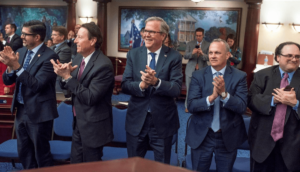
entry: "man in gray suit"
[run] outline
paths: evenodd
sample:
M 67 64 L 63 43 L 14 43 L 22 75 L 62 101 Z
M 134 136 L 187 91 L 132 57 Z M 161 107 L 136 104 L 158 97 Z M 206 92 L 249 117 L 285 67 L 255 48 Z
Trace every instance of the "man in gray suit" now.
M 186 81 L 185 79 L 187 92 L 186 94 L 185 109 L 186 107 L 185 112 L 188 112 L 187 107 L 187 102 L 189 87 L 191 81 L 192 73 L 196 70 L 202 69 L 203 68 L 207 66 L 207 61 L 209 60 L 208 55 L 208 51 L 210 43 L 206 41 L 203 39 L 204 35 L 204 29 L 202 28 L 196 28 L 195 33 L 196 39 L 187 43 L 184 59 L 188 59 L 189 60 L 186 66 L 185 73 Z
M 71 49 L 66 42 L 67 36 L 68 33 L 66 28 L 62 26 L 52 27 L 52 33 L 51 37 L 53 41 L 54 45 L 50 47 L 59 57 L 59 61 L 62 63 L 67 63 L 71 61 Z M 66 90 L 62 90 L 59 84 L 61 77 L 58 76 L 56 82 L 56 92 L 63 92 L 66 98 L 71 96 L 70 92 Z

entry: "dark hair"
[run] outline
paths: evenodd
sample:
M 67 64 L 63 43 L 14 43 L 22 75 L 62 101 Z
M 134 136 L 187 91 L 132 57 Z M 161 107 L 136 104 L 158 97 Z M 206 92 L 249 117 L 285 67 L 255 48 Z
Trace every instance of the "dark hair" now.
M 64 36 L 64 40 L 66 40 L 68 35 L 67 29 L 65 27 L 61 26 L 55 26 L 57 27 L 53 27 L 52 30 L 53 31 L 60 32 L 58 33 L 62 36 Z
M 278 62 L 277 57 L 277 56 L 281 55 L 281 52 L 284 46 L 289 45 L 296 45 L 300 51 L 300 45 L 294 42 L 285 42 L 283 43 L 282 43 L 276 47 L 275 52 L 275 57 L 274 58 L 276 62 Z
M 10 27 L 14 29 L 14 32 L 16 32 L 17 28 L 15 24 L 11 23 L 9 23 L 4 26 L 9 25 L 10 25 Z
M 88 36 L 89 40 L 90 40 L 95 37 L 97 40 L 96 44 L 95 45 L 95 49 L 99 49 L 101 45 L 103 40 L 100 29 L 98 26 L 93 23 L 86 23 L 81 26 L 82 27 L 88 30 Z
M 226 38 L 226 43 L 228 39 L 232 39 L 234 42 L 234 44 L 230 47 L 231 51 L 232 55 L 233 54 L 236 52 L 237 48 L 237 44 L 236 39 L 234 35 L 235 34 L 228 34 Z
M 35 34 L 40 35 L 40 41 L 43 42 L 45 38 L 46 34 L 46 27 L 44 23 L 40 21 L 36 20 L 30 20 L 32 21 L 25 22 L 23 25 L 23 27 L 28 27 L 31 33 Z
M 199 27 L 199 29 L 198 27 L 195 31 L 195 33 L 198 32 L 202 32 L 203 35 L 204 33 L 204 29 Z
M 172 41 L 169 33 L 168 33 L 166 38 L 170 39 L 169 40 L 168 45 L 168 47 L 172 47 L 173 45 L 172 46 Z M 165 40 L 164 39 L 164 41 L 165 41 Z
M 145 28 L 144 26 L 143 28 L 141 28 L 140 32 L 144 32 Z

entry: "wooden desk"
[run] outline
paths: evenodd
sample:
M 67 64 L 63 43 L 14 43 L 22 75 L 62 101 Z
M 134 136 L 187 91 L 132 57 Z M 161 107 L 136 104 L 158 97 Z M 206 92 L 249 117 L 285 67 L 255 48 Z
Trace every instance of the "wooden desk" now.
M 52 171 L 59 172 L 83 172 L 81 171 L 88 172 L 104 171 L 107 172 L 116 172 L 120 171 L 125 172 L 189 172 L 191 171 L 184 168 L 172 166 L 157 162 L 137 157 L 133 157 L 135 158 L 119 159 L 120 160 L 103 161 L 86 163 L 74 164 L 57 166 L 51 167 L 43 168 L 28 170 L 24 170 L 24 172 L 54 172 Z

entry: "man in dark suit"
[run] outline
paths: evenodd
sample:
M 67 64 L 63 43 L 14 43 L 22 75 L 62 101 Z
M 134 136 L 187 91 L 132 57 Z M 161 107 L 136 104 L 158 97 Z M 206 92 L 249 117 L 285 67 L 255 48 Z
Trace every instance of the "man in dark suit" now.
M 300 166 L 299 162 L 300 158 L 300 121 L 299 123 L 300 115 L 299 103 L 300 97 L 300 71 L 299 67 L 300 49 L 300 45 L 293 42 L 284 42 L 277 47 L 275 51 L 275 60 L 280 64 L 262 70 L 256 73 L 249 90 L 249 101 L 248 106 L 252 111 L 252 115 L 249 132 L 249 139 L 252 161 L 251 167 L 253 172 L 300 172 Z
M 19 158 L 24 168 L 26 169 L 50 166 L 52 165 L 52 156 L 50 150 L 49 140 L 51 139 L 53 119 L 59 116 L 58 115 L 56 106 L 55 83 L 56 75 L 53 70 L 50 60 L 57 60 L 58 56 L 43 43 L 46 33 L 46 26 L 41 21 L 31 21 L 24 23 L 21 36 L 25 47 L 18 50 L 16 54 L 12 53 L 12 49 L 9 47 L 5 47 L 1 55 L 0 61 L 8 66 L 7 71 L 3 75 L 3 80 L 6 85 L 10 85 L 16 82 L 16 87 L 12 104 L 11 109 L 12 113 L 17 108 L 15 127 L 16 125 L 17 142 Z
M 23 47 L 22 39 L 21 39 L 19 35 L 15 34 L 15 33 L 17 29 L 15 24 L 6 24 L 5 26 L 5 30 L 6 36 L 3 38 L 1 35 L 0 40 L 2 42 L 4 46 L 9 46 L 11 47 L 13 51 L 17 51 L 19 48 Z
M 191 120 L 187 130 L 186 139 L 187 144 L 191 147 L 192 163 L 193 170 L 204 172 L 208 172 L 214 152 L 218 172 L 231 172 L 237 153 L 237 147 L 239 146 L 246 140 L 247 136 L 245 127 L 242 116 L 247 107 L 247 92 L 246 73 L 238 70 L 230 66 L 226 66 L 227 60 L 230 57 L 229 46 L 223 39 L 216 39 L 210 44 L 209 51 L 209 60 L 212 65 L 194 72 L 191 79 L 190 89 L 188 97 L 188 109 L 192 114 Z
M 53 41 L 54 45 L 51 47 L 50 47 L 57 55 L 58 53 L 60 63 L 67 63 L 71 61 L 71 50 L 67 43 L 65 41 L 67 37 L 67 30 L 65 27 L 61 26 L 57 26 L 52 28 L 52 35 L 51 37 Z M 62 78 L 58 76 L 56 82 L 56 92 L 63 92 L 65 96 L 66 97 L 70 97 L 70 92 L 66 90 L 62 90 L 59 84 L 61 79 Z
M 76 37 L 77 37 L 78 32 L 81 26 L 80 24 L 76 24 L 74 29 L 75 33 L 75 38 L 72 38 L 68 40 L 68 45 L 69 45 L 71 49 L 72 59 L 74 59 L 77 54 L 77 46 L 75 42 L 74 42 Z
M 127 55 L 127 62 L 122 81 L 122 91 L 127 94 L 131 94 L 126 119 L 127 144 L 128 156 L 131 157 L 137 156 L 144 157 L 146 153 L 148 142 L 154 151 L 155 160 L 164 163 L 170 163 L 170 158 L 173 134 L 176 134 L 179 127 L 179 121 L 177 107 L 174 98 L 180 95 L 182 80 L 182 61 L 180 53 L 162 44 L 169 31 L 169 27 L 164 20 L 158 17 L 151 17 L 146 20 L 146 24 L 144 32 L 145 40 L 145 46 L 140 47 L 130 50 Z
M 207 66 L 207 61 L 209 61 L 208 56 L 208 50 L 210 43 L 204 40 L 204 29 L 202 28 L 197 28 L 195 32 L 195 35 L 196 39 L 187 43 L 186 49 L 185 52 L 184 59 L 188 59 L 188 63 L 187 63 L 185 71 L 186 81 L 187 94 L 186 95 L 185 105 L 186 109 L 185 112 L 188 112 L 187 108 L 187 104 L 189 88 L 191 80 L 192 74 L 195 70 L 198 70 L 203 68 Z M 197 46 L 198 48 L 195 47 Z
M 92 23 L 86 23 L 79 29 L 77 38 L 75 40 L 78 49 L 78 53 L 73 62 L 75 66 L 71 67 L 71 62 L 62 64 L 60 63 L 56 64 L 52 61 L 55 73 L 63 78 L 61 82 L 61 87 L 72 91 L 72 101 L 74 118 L 73 129 L 71 157 L 71 163 L 89 162 L 101 160 L 103 147 L 107 143 L 113 139 L 112 122 L 112 111 L 111 98 L 114 86 L 114 75 L 113 66 L 110 60 L 99 50 L 102 40 L 101 32 L 99 27 Z

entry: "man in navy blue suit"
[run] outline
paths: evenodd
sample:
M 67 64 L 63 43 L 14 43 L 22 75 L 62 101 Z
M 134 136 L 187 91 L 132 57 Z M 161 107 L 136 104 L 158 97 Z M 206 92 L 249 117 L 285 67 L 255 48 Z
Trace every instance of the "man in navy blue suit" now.
M 237 153 L 237 147 L 239 146 L 246 140 L 247 136 L 245 127 L 242 116 L 246 109 L 247 105 L 247 92 L 246 73 L 238 70 L 230 66 L 226 66 L 227 59 L 230 57 L 229 46 L 223 39 L 216 39 L 210 44 L 209 51 L 209 60 L 211 65 L 193 73 L 188 96 L 188 109 L 192 114 L 191 120 L 187 130 L 186 141 L 191 148 L 192 160 L 192 166 L 194 170 L 205 172 L 209 171 L 210 164 L 214 153 L 218 172 L 231 172 Z
M 25 47 L 19 49 L 15 55 L 10 47 L 5 47 L 4 51 L 0 53 L 1 56 L 0 61 L 7 65 L 7 71 L 3 75 L 3 80 L 4 84 L 9 85 L 16 83 L 16 87 L 11 108 L 12 113 L 17 108 L 15 127 L 16 125 L 17 143 L 19 158 L 24 168 L 26 169 L 50 166 L 52 165 L 52 156 L 50 150 L 49 140 L 51 139 L 53 118 L 59 117 L 56 106 L 56 100 L 55 87 L 56 75 L 50 60 L 57 60 L 58 58 L 57 54 L 46 46 L 43 42 L 46 35 L 46 28 L 45 24 L 39 21 L 29 21 L 23 24 L 21 37 L 25 46 Z
M 179 127 L 179 120 L 176 102 L 174 98 L 180 95 L 182 80 L 182 59 L 180 53 L 162 44 L 168 33 L 169 28 L 165 21 L 158 17 L 151 17 L 146 20 L 146 24 L 144 32 L 145 42 L 145 46 L 140 47 L 130 50 L 127 55 L 127 62 L 122 81 L 122 91 L 127 94 L 131 94 L 126 119 L 127 144 L 128 156 L 131 157 L 137 156 L 144 157 L 147 151 L 147 145 L 150 144 L 154 152 L 155 160 L 164 163 L 170 163 L 172 140 L 173 135 L 176 134 Z

